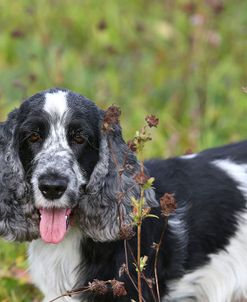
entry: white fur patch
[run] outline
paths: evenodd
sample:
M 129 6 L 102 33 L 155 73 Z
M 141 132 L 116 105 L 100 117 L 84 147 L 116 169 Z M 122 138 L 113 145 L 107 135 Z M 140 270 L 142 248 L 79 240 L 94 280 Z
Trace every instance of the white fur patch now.
M 43 302 L 47 302 L 59 296 L 67 291 L 72 289 L 78 279 L 77 273 L 77 269 L 83 270 L 83 259 L 81 259 L 80 250 L 80 246 L 82 238 L 81 232 L 77 229 L 71 228 L 62 242 L 58 244 L 49 244 L 45 243 L 40 239 L 34 241 L 30 244 L 29 251 L 29 255 L 30 271 L 33 281 L 39 288 L 45 296 Z M 73 301 L 78 301 L 78 300 L 67 297 L 58 300 L 62 302 Z
M 51 115 L 57 114 L 60 118 L 61 118 L 68 109 L 66 96 L 67 94 L 67 92 L 61 91 L 57 91 L 59 92 L 50 93 L 46 93 L 45 96 L 45 101 L 44 110 L 50 114 Z
M 213 163 L 214 165 L 222 170 L 229 176 L 238 184 L 238 188 L 242 193 L 246 200 L 247 202 L 247 164 L 242 164 L 240 165 L 235 163 L 229 159 L 225 160 L 217 160 L 213 161 Z
M 162 301 L 181 301 L 186 302 L 190 301 L 207 302 L 240 302 L 247 298 L 247 212 L 243 212 L 236 218 L 239 221 L 237 233 L 231 238 L 227 247 L 216 254 L 211 254 L 209 263 L 198 269 L 190 273 L 187 273 L 182 279 L 169 283 L 170 295 Z M 230 160 L 218 160 L 213 162 L 214 165 L 222 170 L 238 184 L 238 188 L 242 193 L 245 198 L 247 198 L 247 165 L 239 165 Z
M 192 159 L 196 157 L 197 157 L 198 154 L 194 153 L 195 154 L 188 154 L 181 156 L 180 157 L 180 158 L 185 159 Z

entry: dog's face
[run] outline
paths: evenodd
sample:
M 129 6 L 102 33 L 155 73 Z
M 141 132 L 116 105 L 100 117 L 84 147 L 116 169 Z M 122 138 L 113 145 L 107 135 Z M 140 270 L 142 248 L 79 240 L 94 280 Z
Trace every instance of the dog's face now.
M 67 229 L 69 216 L 73 210 L 78 204 L 80 193 L 88 181 L 96 163 L 98 162 L 99 136 L 99 111 L 91 102 L 76 94 L 67 91 L 57 90 L 36 95 L 24 102 L 20 109 L 17 126 L 14 135 L 17 143 L 20 160 L 22 162 L 27 180 L 31 185 L 35 207 L 39 209 L 41 215 L 40 230 L 43 240 L 49 242 L 56 243 L 62 240 Z
M 16 240 L 30 240 L 40 235 L 45 242 L 58 243 L 64 238 L 69 222 L 69 215 L 75 214 L 77 224 L 85 235 L 97 241 L 104 241 L 115 240 L 119 238 L 120 223 L 131 223 L 131 197 L 139 197 L 140 189 L 133 177 L 140 170 L 140 166 L 135 156 L 123 140 L 119 124 L 113 124 L 109 131 L 103 131 L 102 124 L 105 113 L 89 100 L 80 95 L 67 90 L 57 89 L 51 89 L 32 96 L 23 103 L 19 109 L 12 112 L 6 122 L 0 126 L 0 211 L 0 235 Z M 152 189 L 146 191 L 146 201 L 149 206 L 157 206 Z M 39 211 L 40 219 L 35 216 Z M 119 173 L 121 169 L 121 178 Z

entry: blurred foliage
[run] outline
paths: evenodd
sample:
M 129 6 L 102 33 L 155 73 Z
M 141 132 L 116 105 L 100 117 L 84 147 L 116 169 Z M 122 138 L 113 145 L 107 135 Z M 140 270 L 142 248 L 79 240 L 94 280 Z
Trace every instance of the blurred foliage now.
M 220 0 L 138 0 L 132 1 L 104 0 L 41 0 L 37 1 L 25 0 L 21 1 L 0 1 L 0 119 L 5 120 L 7 112 L 20 104 L 21 100 L 39 91 L 51 87 L 65 87 L 78 92 L 94 100 L 100 107 L 105 108 L 114 103 L 122 108 L 122 123 L 125 139 L 129 138 L 143 125 L 145 114 L 156 114 L 160 120 L 160 125 L 153 133 L 153 142 L 145 151 L 145 156 L 168 156 L 182 154 L 188 149 L 194 151 L 246 138 L 247 124 L 243 123 L 247 112 L 247 96 L 241 89 L 247 85 L 247 41 L 246 37 L 247 15 L 247 1 L 243 0 L 228 1 Z M 25 291 L 20 289 L 24 286 L 8 276 L 0 280 L 0 301 L 28 301 L 29 285 Z M 12 250 L 5 244 L 0 244 L 0 250 L 4 265 L 15 265 L 15 259 L 23 256 L 23 247 Z
M 27 273 L 27 267 L 25 257 L 25 252 L 26 246 L 23 244 L 10 244 L 6 242 L 0 241 L 0 302 L 31 302 L 40 301 L 41 296 L 39 292 L 32 286 L 31 281 Z

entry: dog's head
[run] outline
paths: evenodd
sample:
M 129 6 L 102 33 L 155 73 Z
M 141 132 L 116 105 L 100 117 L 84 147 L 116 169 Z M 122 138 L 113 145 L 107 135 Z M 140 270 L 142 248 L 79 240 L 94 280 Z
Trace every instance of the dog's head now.
M 4 192 L 0 196 L 0 210 L 6 203 L 6 196 L 10 191 L 14 197 L 8 203 L 31 204 L 31 208 L 37 209 L 40 214 L 39 229 L 42 239 L 47 242 L 58 243 L 63 239 L 69 224 L 69 217 L 73 214 L 83 232 L 95 240 L 104 241 L 118 239 L 120 221 L 126 223 L 130 221 L 131 202 L 130 198 L 139 194 L 139 188 L 132 176 L 139 171 L 139 165 L 134 155 L 123 141 L 119 125 L 114 125 L 111 131 L 102 131 L 104 112 L 96 107 L 91 101 L 80 95 L 67 90 L 59 89 L 52 89 L 37 94 L 26 100 L 19 109 L 13 112 L 6 123 L 1 126 L 0 137 L 1 146 L 0 157 L 4 167 L 0 173 L 1 177 L 0 188 Z M 147 193 L 147 203 L 151 206 L 156 204 L 152 190 Z M 119 170 L 124 164 L 126 167 L 119 178 Z M 5 180 L 11 178 L 11 185 Z M 119 198 L 121 191 L 123 196 Z M 16 221 L 16 226 L 20 222 Z

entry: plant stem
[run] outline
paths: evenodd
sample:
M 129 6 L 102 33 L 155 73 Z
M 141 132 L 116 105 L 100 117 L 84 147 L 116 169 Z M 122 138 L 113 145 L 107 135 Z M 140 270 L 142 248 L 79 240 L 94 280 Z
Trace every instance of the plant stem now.
M 131 276 L 129 269 L 128 262 L 129 264 L 128 257 L 127 242 L 126 238 L 124 241 L 124 244 L 125 256 L 126 272 L 134 287 L 137 291 L 138 293 L 138 288 L 135 283 L 132 277 Z M 133 258 L 133 255 L 132 256 Z
M 156 290 L 158 301 L 159 302 L 161 302 L 160 297 L 159 286 L 158 277 L 157 266 L 158 262 L 158 258 L 160 247 L 162 243 L 167 226 L 168 218 L 169 217 L 165 217 L 165 220 L 162 232 L 159 243 L 157 244 L 156 249 L 155 260 L 154 265 L 155 281 L 156 286 Z
M 141 188 L 139 204 L 138 209 L 138 217 L 139 217 L 137 225 L 137 261 L 138 279 L 138 294 L 139 302 L 142 302 L 142 290 L 141 277 L 142 273 L 141 268 L 141 235 L 142 217 L 142 206 L 144 198 L 144 190 L 145 189 Z M 143 161 L 141 161 L 141 166 L 143 170 Z
M 138 277 L 138 294 L 139 302 L 142 302 L 142 295 L 141 278 L 141 268 L 140 264 L 141 254 L 141 221 L 139 221 L 137 226 L 138 230 L 138 238 L 137 255 L 137 261 Z
M 49 301 L 49 302 L 53 302 L 58 300 L 64 297 L 72 297 L 74 295 L 81 294 L 81 293 L 89 291 L 89 288 L 87 287 L 83 287 L 78 289 L 70 291 L 69 291 Z

